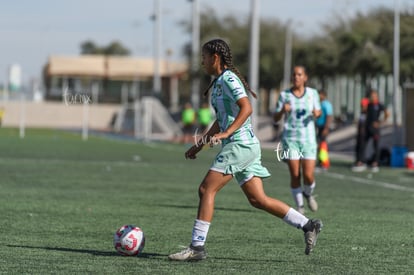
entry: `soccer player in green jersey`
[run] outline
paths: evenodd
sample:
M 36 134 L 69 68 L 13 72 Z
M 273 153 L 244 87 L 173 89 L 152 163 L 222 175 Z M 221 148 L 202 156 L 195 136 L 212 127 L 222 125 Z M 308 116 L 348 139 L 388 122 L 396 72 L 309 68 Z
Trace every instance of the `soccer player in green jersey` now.
M 190 159 L 195 159 L 197 154 L 207 142 L 211 144 L 221 143 L 222 147 L 199 187 L 199 204 L 197 216 L 192 231 L 192 239 L 189 247 L 177 253 L 169 255 L 169 260 L 186 261 L 192 261 L 201 260 L 206 258 L 205 244 L 209 227 L 213 217 L 215 195 L 223 187 L 234 177 L 252 206 L 263 210 L 282 219 L 289 224 L 304 231 L 306 248 L 304 253 L 309 254 L 312 250 L 322 226 L 321 220 L 309 219 L 283 202 L 267 196 L 263 188 L 262 178 L 271 176 L 267 169 L 261 165 L 261 152 L 260 143 L 252 131 L 251 118 L 252 108 L 246 90 L 251 92 L 255 96 L 244 79 L 233 65 L 231 52 L 227 43 L 219 38 L 205 43 L 202 48 L 202 64 L 206 72 L 215 77 L 206 92 L 212 87 L 211 103 L 216 113 L 216 120 L 210 128 L 198 141 L 195 145 L 185 152 L 185 158 Z
M 292 78 L 293 84 L 292 88 L 282 91 L 278 99 L 274 116 L 274 120 L 279 121 L 284 115 L 284 128 L 282 138 L 282 146 L 278 145 L 276 152 L 279 159 L 284 159 L 287 163 L 289 168 L 291 179 L 291 192 L 299 212 L 304 213 L 304 196 L 307 200 L 309 208 L 313 211 L 317 211 L 318 205 L 313 195 L 315 187 L 314 173 L 316 161 L 317 149 L 317 145 L 315 129 L 314 117 L 319 117 L 321 113 L 320 99 L 317 90 L 305 86 L 308 78 L 305 67 L 301 66 L 295 66 L 293 72 Z M 301 186 L 301 168 L 302 171 L 304 187 Z

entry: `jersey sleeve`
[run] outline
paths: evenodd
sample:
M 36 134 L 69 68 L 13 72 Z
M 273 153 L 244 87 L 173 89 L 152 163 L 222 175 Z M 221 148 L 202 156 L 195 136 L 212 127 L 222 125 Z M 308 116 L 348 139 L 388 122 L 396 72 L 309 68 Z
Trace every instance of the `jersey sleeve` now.
M 321 106 L 320 99 L 318 92 L 315 90 L 314 89 L 313 104 L 313 109 L 317 110 L 321 110 Z
M 247 97 L 247 94 L 244 86 L 239 79 L 235 75 L 231 74 L 224 77 L 225 86 L 226 85 L 231 93 L 231 94 L 235 101 L 237 101 L 242 98 L 245 97 Z
M 284 101 L 284 91 L 282 91 L 279 96 L 277 101 L 276 106 L 275 112 L 280 112 L 282 110 Z

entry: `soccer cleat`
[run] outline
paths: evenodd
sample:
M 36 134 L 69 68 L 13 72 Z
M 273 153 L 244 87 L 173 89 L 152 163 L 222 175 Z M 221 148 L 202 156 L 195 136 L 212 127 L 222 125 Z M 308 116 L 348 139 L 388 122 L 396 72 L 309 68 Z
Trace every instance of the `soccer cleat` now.
M 323 226 L 322 222 L 321 221 L 316 219 L 311 219 L 313 220 L 309 220 L 307 224 L 302 228 L 305 232 L 304 236 L 305 238 L 305 245 L 306 243 L 305 254 L 309 255 L 312 251 L 316 244 L 318 236 Z
M 366 170 L 367 168 L 368 167 L 364 164 L 358 164 L 354 166 L 353 166 L 351 170 L 354 172 L 362 172 Z
M 314 173 L 315 172 L 316 174 L 320 173 L 323 173 L 328 171 L 328 168 L 324 167 L 315 167 Z
M 197 261 L 201 260 L 206 259 L 207 255 L 205 251 L 204 246 L 199 246 L 195 247 L 191 245 L 190 246 L 179 252 L 168 256 L 169 260 L 180 261 Z
M 306 199 L 309 207 L 311 211 L 315 212 L 316 210 L 317 212 L 318 206 L 318 205 L 314 197 L 315 196 L 309 195 L 308 195 L 304 192 L 303 191 L 303 195 Z
M 298 212 L 303 215 L 305 214 L 305 210 L 304 206 L 299 206 L 297 209 Z
M 375 173 L 379 172 L 379 167 L 377 166 L 372 166 L 371 169 L 372 172 Z

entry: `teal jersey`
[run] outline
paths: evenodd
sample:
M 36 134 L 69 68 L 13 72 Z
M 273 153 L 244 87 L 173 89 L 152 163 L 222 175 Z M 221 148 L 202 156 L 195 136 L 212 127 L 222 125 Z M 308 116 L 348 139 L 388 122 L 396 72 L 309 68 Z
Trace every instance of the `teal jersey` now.
M 295 141 L 300 142 L 303 144 L 312 144 L 316 143 L 315 122 L 314 124 L 313 110 L 321 110 L 319 95 L 317 91 L 313 88 L 305 87 L 305 91 L 302 97 L 299 98 L 294 95 L 290 89 L 281 92 L 276 105 L 276 112 L 282 111 L 283 104 L 289 103 L 291 107 L 291 111 L 285 114 L 284 129 L 282 138 L 287 141 Z
M 247 97 L 246 91 L 240 79 L 231 70 L 226 70 L 219 76 L 214 85 L 211 97 L 211 103 L 215 111 L 217 120 L 220 128 L 220 131 L 223 132 L 232 124 L 239 113 L 240 109 L 236 102 L 242 98 Z M 255 144 L 259 142 L 253 133 L 251 122 L 251 117 L 249 116 L 240 128 L 235 131 L 230 137 L 222 141 L 224 146 L 230 142 L 240 142 L 244 144 Z

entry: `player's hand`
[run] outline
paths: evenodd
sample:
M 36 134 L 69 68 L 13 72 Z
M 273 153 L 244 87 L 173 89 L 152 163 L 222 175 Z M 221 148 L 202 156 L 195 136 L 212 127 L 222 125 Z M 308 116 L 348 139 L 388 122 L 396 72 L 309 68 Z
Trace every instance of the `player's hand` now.
M 203 148 L 203 145 L 197 146 L 198 145 L 194 145 L 188 149 L 185 153 L 185 158 L 188 159 L 196 159 L 196 156 L 199 151 Z
M 313 109 L 312 113 L 314 117 L 318 118 L 321 114 L 321 110 Z
M 228 138 L 229 136 L 229 134 L 225 132 L 221 132 L 216 134 L 210 139 L 210 146 L 213 147 L 215 145 L 221 144 L 221 140 L 224 139 Z
M 291 111 L 291 107 L 290 103 L 286 102 L 288 103 L 284 103 L 283 108 L 284 113 L 290 112 Z

